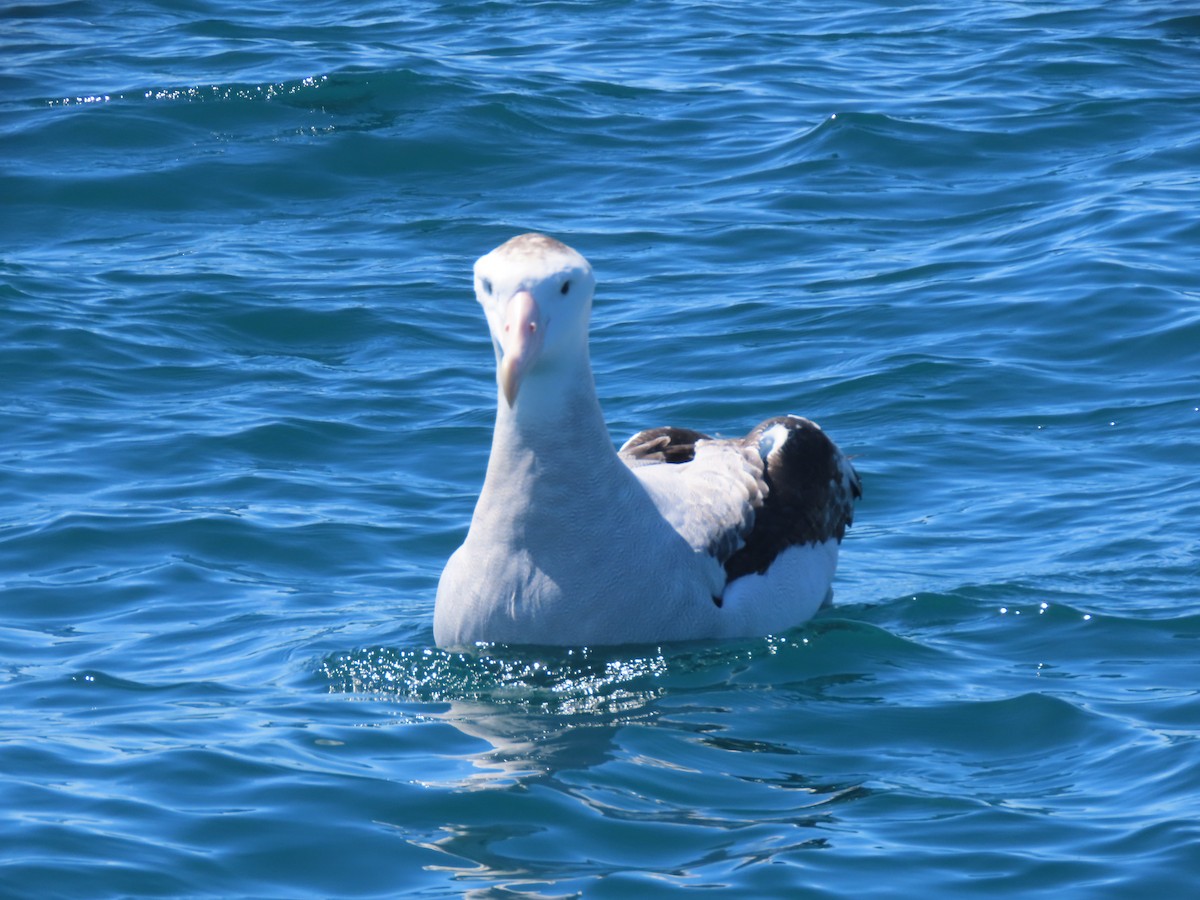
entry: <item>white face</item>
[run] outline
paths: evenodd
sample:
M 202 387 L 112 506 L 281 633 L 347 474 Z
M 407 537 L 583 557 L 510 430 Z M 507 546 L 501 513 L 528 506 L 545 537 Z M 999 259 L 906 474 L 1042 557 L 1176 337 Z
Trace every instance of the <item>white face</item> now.
M 477 260 L 474 271 L 476 295 L 485 312 L 497 354 L 498 382 L 510 406 L 514 405 L 523 381 L 575 359 L 586 360 L 587 328 L 595 282 L 591 267 L 583 256 L 555 239 L 539 234 L 526 234 L 514 238 Z

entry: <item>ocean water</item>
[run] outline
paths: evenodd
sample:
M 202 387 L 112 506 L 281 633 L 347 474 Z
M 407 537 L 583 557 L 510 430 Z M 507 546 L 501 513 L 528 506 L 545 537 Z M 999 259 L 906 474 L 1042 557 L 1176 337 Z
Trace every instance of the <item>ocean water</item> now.
M 32 1 L 0 8 L 0 610 L 0 897 L 642 897 L 696 890 L 727 897 L 1181 897 L 1195 895 L 1200 848 L 1200 19 L 1178 2 L 982 2 L 937 5 L 683 2 L 132 2 Z M 836 605 L 799 631 L 738 643 L 605 649 L 487 648 L 468 656 L 434 649 L 430 616 L 439 569 L 464 534 L 487 460 L 494 395 L 491 346 L 469 282 L 472 260 L 515 233 L 537 229 L 559 236 L 591 258 L 599 277 L 591 357 L 615 442 L 643 427 L 672 423 L 730 435 L 783 411 L 812 416 L 855 458 L 866 492 L 842 551 Z

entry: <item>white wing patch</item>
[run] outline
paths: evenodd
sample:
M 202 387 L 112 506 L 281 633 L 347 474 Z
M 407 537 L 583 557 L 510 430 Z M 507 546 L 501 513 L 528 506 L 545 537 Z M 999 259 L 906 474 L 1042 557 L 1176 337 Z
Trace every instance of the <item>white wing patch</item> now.
M 708 554 L 720 565 L 740 548 L 753 525 L 755 509 L 762 505 L 765 487 L 762 477 L 762 463 L 757 452 L 738 443 L 725 441 L 701 440 L 696 443 L 694 459 L 684 463 L 643 463 L 630 466 L 660 512 L 696 552 Z

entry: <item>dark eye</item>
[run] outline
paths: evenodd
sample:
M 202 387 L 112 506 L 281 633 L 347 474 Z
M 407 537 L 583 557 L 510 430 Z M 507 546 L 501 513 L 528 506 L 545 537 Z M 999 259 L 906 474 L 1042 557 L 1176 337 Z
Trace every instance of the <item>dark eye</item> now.
M 564 295 L 568 294 L 571 286 L 570 280 L 566 280 L 562 285 L 560 291 L 561 294 Z
M 486 294 L 491 295 L 493 291 L 493 286 L 490 279 L 484 278 L 482 281 L 482 285 L 483 289 Z

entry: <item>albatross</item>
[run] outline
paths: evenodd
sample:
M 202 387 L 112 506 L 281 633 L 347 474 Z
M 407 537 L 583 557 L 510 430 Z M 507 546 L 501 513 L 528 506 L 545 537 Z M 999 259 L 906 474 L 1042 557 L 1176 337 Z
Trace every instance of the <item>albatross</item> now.
M 769 418 L 740 438 L 715 438 L 685 427 L 657 427 L 637 433 L 617 449 L 611 439 L 597 397 L 588 351 L 588 326 L 596 278 L 583 255 L 552 237 L 532 232 L 515 237 L 480 258 L 474 266 L 474 290 L 487 318 L 496 358 L 497 410 L 486 476 L 464 543 L 451 555 L 439 580 L 434 613 L 434 641 L 443 648 L 467 648 L 482 643 L 585 646 L 751 637 L 779 633 L 805 622 L 830 600 L 839 547 L 862 489 L 854 467 L 814 422 L 792 415 Z

